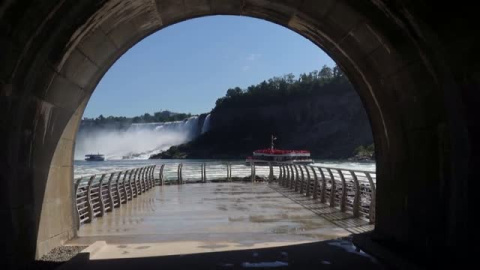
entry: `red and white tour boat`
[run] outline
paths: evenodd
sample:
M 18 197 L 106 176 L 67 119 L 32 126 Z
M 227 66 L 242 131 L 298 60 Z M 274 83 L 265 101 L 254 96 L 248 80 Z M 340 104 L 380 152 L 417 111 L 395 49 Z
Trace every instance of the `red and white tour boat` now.
M 286 164 L 312 164 L 313 161 L 310 155 L 310 151 L 304 150 L 283 150 L 274 148 L 274 141 L 276 138 L 272 135 L 271 147 L 267 149 L 261 149 L 253 151 L 253 156 L 247 157 L 246 164 L 249 165 L 253 162 L 258 165 L 268 165 L 269 162 L 273 165 Z

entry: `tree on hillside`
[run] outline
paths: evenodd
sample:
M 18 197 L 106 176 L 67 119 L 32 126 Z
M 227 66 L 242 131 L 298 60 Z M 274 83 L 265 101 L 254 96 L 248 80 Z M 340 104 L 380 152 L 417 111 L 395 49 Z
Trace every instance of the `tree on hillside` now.
M 297 80 L 293 74 L 287 74 L 281 77 L 274 77 L 258 84 L 249 86 L 245 90 L 238 87 L 228 89 L 225 96 L 217 99 L 215 107 L 213 111 L 225 108 L 239 108 L 257 106 L 264 106 L 274 102 L 286 102 L 292 98 L 297 98 L 307 96 L 315 93 L 319 91 L 328 91 L 336 89 L 340 85 L 349 86 L 350 84 L 339 67 L 335 66 L 333 69 L 325 65 L 318 71 L 313 71 L 307 74 L 300 74 Z
M 318 73 L 318 77 L 323 80 L 328 81 L 329 81 L 334 78 L 334 74 L 332 69 L 329 67 L 325 65 L 324 65 L 320 71 Z

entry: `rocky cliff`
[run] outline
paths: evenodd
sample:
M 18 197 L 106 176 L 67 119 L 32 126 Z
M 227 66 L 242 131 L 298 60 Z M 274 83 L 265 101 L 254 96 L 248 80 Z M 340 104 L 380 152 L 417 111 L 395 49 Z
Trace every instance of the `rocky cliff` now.
M 211 114 L 209 131 L 189 143 L 173 147 L 167 151 L 151 158 L 243 158 L 251 154 L 253 150 L 261 148 L 268 148 L 270 143 L 270 135 L 274 134 L 277 138 L 276 143 L 276 148 L 283 149 L 306 149 L 311 151 L 313 156 L 317 158 L 334 159 L 353 157 L 355 148 L 361 145 L 369 145 L 373 143 L 370 125 L 368 119 L 358 95 L 349 83 L 317 91 L 310 95 L 303 95 L 279 102 L 274 102 L 268 105 L 237 108 L 222 108 L 214 110 Z

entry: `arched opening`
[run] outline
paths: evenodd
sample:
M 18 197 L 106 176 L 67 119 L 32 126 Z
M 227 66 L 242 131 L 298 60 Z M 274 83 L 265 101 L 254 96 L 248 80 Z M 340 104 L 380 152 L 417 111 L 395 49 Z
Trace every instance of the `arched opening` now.
M 174 23 L 201 16 L 220 14 L 240 15 L 261 18 L 284 26 L 310 39 L 337 61 L 355 85 L 370 118 L 376 147 L 378 185 L 376 226 L 374 236 L 389 247 L 408 247 L 408 253 L 429 258 L 442 249 L 450 250 L 464 241 L 463 234 L 468 232 L 468 212 L 462 211 L 467 205 L 464 186 L 469 184 L 467 165 L 469 158 L 468 129 L 461 110 L 463 105 L 452 72 L 437 53 L 439 45 L 430 36 L 431 30 L 422 24 L 404 7 L 392 7 L 380 2 L 359 4 L 353 1 L 183 1 L 111 1 L 97 1 L 31 4 L 28 8 L 14 1 L 1 5 L 2 26 L 7 24 L 1 50 L 7 52 L 2 60 L 1 114 L 6 116 L 0 127 L 6 139 L 2 144 L 2 176 L 7 185 L 2 194 L 4 214 L 10 222 L 7 226 L 10 263 L 17 263 L 23 258 L 30 259 L 73 236 L 73 225 L 71 183 L 64 180 L 72 177 L 72 152 L 75 134 L 87 100 L 101 77 L 122 54 L 145 36 Z M 62 213 L 63 221 L 58 223 L 55 213 Z M 423 9 L 411 6 L 421 14 Z
M 84 192 L 76 196 L 81 223 L 76 238 L 68 243 L 88 245 L 96 241 L 107 240 L 109 247 L 121 245 L 121 253 L 138 254 L 131 244 L 141 239 L 161 252 L 163 246 L 183 244 L 184 249 L 195 253 L 322 241 L 373 228 L 366 210 L 361 209 L 365 219 L 357 219 L 353 213 L 354 190 L 351 179 L 347 179 L 350 186 L 348 209 L 341 197 L 343 185 L 336 170 L 338 200 L 332 200 L 315 189 L 313 182 L 314 173 L 321 178 L 318 168 L 304 166 L 294 167 L 298 177 L 311 182 L 309 192 L 305 186 L 295 189 L 330 206 L 323 210 L 323 205 L 308 207 L 291 200 L 284 190 L 278 192 L 267 185 L 268 167 L 256 165 L 255 172 L 264 184 L 250 182 L 251 167 L 244 161 L 255 150 L 270 147 L 270 134 L 276 134 L 275 149 L 309 149 L 315 163 L 302 163 L 314 166 L 324 166 L 327 157 L 329 166 L 345 168 L 345 177 L 352 178 L 347 168 L 376 171 L 374 162 L 360 163 L 332 160 L 352 157 L 355 147 L 372 144 L 370 125 L 362 104 L 348 80 L 338 68 L 319 67 L 334 62 L 311 42 L 283 27 L 261 20 L 236 16 L 215 16 L 198 18 L 176 24 L 151 35 L 125 53 L 102 78 L 88 105 L 77 136 L 74 165 L 76 186 L 87 189 L 89 177 L 98 172 L 105 189 L 112 188 L 111 196 L 121 197 L 123 193 L 114 190 L 124 185 L 126 174 L 102 177 L 103 173 L 156 164 L 155 179 L 161 174 L 165 185 L 146 194 L 139 184 L 140 195 L 125 195 L 134 198 L 124 203 L 104 195 L 105 212 L 95 203 L 94 215 L 90 214 Z M 194 154 L 193 159 L 145 160 L 166 145 L 187 142 L 169 139 L 173 131 L 176 139 L 199 139 L 198 151 L 187 150 L 186 154 Z M 199 116 L 190 116 L 183 122 L 161 123 L 157 113 L 143 114 L 164 107 L 175 112 L 204 114 Z M 102 153 L 107 162 L 89 162 L 83 160 L 85 153 Z M 280 170 L 279 165 L 272 167 L 272 176 L 279 182 Z M 138 116 L 126 120 L 119 116 L 134 110 Z M 229 95 L 238 83 L 244 89 Z M 212 127 L 207 134 L 200 134 L 208 124 Z M 363 186 L 369 184 L 364 174 L 358 174 L 364 178 Z M 245 63 L 254 70 L 244 70 Z M 363 205 L 369 209 L 370 198 Z M 108 117 L 113 110 L 117 118 Z M 184 176 L 179 182 L 178 171 Z M 161 44 L 167 40 L 170 45 Z M 269 38 L 259 40 L 254 37 Z

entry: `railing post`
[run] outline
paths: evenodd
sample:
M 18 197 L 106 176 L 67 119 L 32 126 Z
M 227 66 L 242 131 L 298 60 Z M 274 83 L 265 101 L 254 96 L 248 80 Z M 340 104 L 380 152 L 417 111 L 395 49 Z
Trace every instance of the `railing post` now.
M 145 188 L 144 192 L 148 191 L 149 190 L 151 186 L 150 185 L 150 178 L 151 170 L 152 166 L 149 166 L 145 168 L 144 181 L 144 190 Z
M 107 174 L 102 174 L 101 179 L 100 177 L 99 184 L 98 195 L 100 207 L 100 213 L 99 215 L 100 217 L 104 215 L 105 211 L 105 204 L 103 198 L 103 181 L 106 175 Z
M 142 194 L 143 192 L 143 177 L 145 168 L 143 167 L 138 169 L 137 178 L 137 196 Z
M 146 167 L 143 167 L 139 169 L 138 178 L 138 195 L 143 194 L 145 190 L 144 191 L 145 185 L 145 175 Z
M 375 222 L 375 218 L 376 210 L 375 211 L 376 203 L 376 188 L 370 173 L 366 172 L 368 173 L 365 173 L 370 185 L 371 194 L 369 210 L 369 219 L 370 223 L 374 223 Z
M 150 170 L 151 166 L 146 166 L 148 167 L 144 167 L 143 178 L 143 182 L 142 180 L 143 186 L 143 191 L 141 192 L 145 193 L 149 188 L 149 178 Z
M 228 170 L 229 176 L 228 176 L 229 178 L 230 183 L 232 180 L 232 167 L 231 162 L 228 162 Z
M 163 186 L 164 184 L 164 177 L 163 173 L 165 165 L 166 164 L 162 164 L 159 171 L 159 182 L 160 186 Z
M 112 172 L 114 173 L 111 173 L 109 178 L 107 186 L 108 188 L 108 199 L 109 209 L 106 209 L 107 212 L 109 212 L 113 211 L 114 203 L 112 188 L 112 180 L 114 179 L 116 172 Z
M 181 184 L 184 184 L 183 175 L 183 164 L 182 162 L 180 169 L 180 174 Z
M 116 192 L 117 196 L 118 204 L 117 203 L 113 206 L 116 207 L 120 207 L 122 202 L 122 194 L 120 190 L 120 181 L 119 181 L 121 177 L 122 173 L 123 172 L 119 172 L 117 177 L 116 180 Z
M 131 170 L 128 178 L 129 192 L 128 200 L 132 200 L 134 198 L 133 195 L 133 194 L 132 177 L 136 171 L 136 169 L 132 170 Z
M 146 176 L 147 167 L 142 167 L 139 171 L 139 190 L 139 194 L 141 194 L 145 192 L 146 190 L 145 181 L 146 183 L 145 174 Z
M 145 182 L 146 184 L 146 190 L 150 190 L 153 187 L 151 182 L 152 178 L 151 178 L 153 170 L 155 166 L 154 165 L 147 167 L 146 176 Z
M 311 191 L 311 179 L 309 170 L 309 166 L 305 165 L 304 166 L 307 176 L 307 181 L 306 188 L 307 188 L 306 192 L 306 196 L 309 197 L 310 197 Z
M 292 181 L 293 173 L 293 167 L 292 169 L 291 165 L 286 165 L 287 176 L 286 183 L 286 187 L 288 188 L 292 188 L 292 184 L 293 180 Z
M 143 186 L 142 191 L 144 194 L 149 188 L 149 181 L 150 167 L 152 166 L 146 166 L 148 167 L 144 167 L 144 170 L 142 176 L 142 182 Z
M 135 186 L 136 196 L 140 195 L 142 192 L 141 180 L 142 172 L 143 168 L 137 168 L 137 169 L 134 176 L 135 182 Z
M 145 192 L 149 190 L 151 187 L 150 182 L 150 178 L 152 166 L 147 166 L 145 170 L 144 183 Z
M 122 183 L 122 187 L 124 200 L 123 199 L 122 204 L 127 202 L 129 199 L 129 195 L 127 187 L 127 178 L 130 173 L 130 170 L 126 170 L 124 173 L 124 175 Z
M 77 218 L 75 219 L 75 223 L 77 230 L 80 228 L 81 222 L 81 214 L 79 210 L 78 204 L 79 204 L 78 197 L 79 187 L 82 179 L 83 179 L 82 177 L 76 180 L 74 185 L 75 191 L 75 197 L 74 195 L 75 201 L 75 207 L 77 215 Z
M 143 187 L 142 192 L 145 193 L 149 188 L 149 181 L 150 167 L 152 166 L 146 166 L 148 167 L 144 167 L 144 170 L 142 175 L 143 179 L 142 181 Z
M 137 168 L 135 171 L 134 175 L 134 179 L 135 195 L 134 197 L 136 197 L 141 194 L 141 182 L 142 168 Z
M 96 176 L 97 175 L 94 175 L 90 177 L 90 178 L 87 185 L 87 199 L 89 222 L 93 221 L 94 215 L 94 213 L 91 190 L 92 183 Z
M 346 210 L 346 206 L 347 190 L 345 178 L 342 171 L 339 169 L 337 169 L 338 172 L 340 176 L 342 183 L 342 191 L 340 203 L 340 210 L 343 212 L 347 211 Z
M 292 189 L 294 188 L 295 178 L 294 170 L 293 166 L 295 165 L 289 165 L 291 174 L 290 177 L 290 181 L 289 188 Z
M 300 165 L 298 166 L 301 174 L 300 188 L 300 192 L 303 196 L 304 192 L 305 178 L 304 173 L 302 167 L 302 165 Z
M 181 170 L 182 164 L 181 162 L 178 166 L 177 171 L 177 184 L 180 185 L 182 184 L 182 179 Z
M 315 167 L 312 167 L 312 170 L 314 178 L 313 196 L 313 199 L 316 200 L 318 199 L 318 178 L 317 174 L 315 170 Z
M 335 207 L 335 203 L 336 189 L 336 182 L 333 174 L 330 168 L 327 168 L 327 170 L 329 173 L 332 185 L 331 183 L 330 199 L 329 197 L 330 201 L 330 203 L 329 201 L 331 207 Z
M 298 171 L 297 165 L 293 165 L 295 170 L 295 175 L 294 190 L 296 192 L 298 192 L 298 185 L 300 177 Z
M 146 176 L 145 180 L 146 190 L 150 190 L 152 188 L 151 179 L 152 172 L 155 166 L 148 166 L 146 172 Z
M 321 175 L 322 181 L 321 193 L 320 197 L 320 201 L 321 203 L 325 203 L 326 201 L 325 197 L 326 191 L 326 179 L 322 168 L 320 167 L 319 166 L 319 171 Z
M 228 183 L 229 179 L 229 165 L 227 162 L 226 167 L 226 180 Z
M 355 191 L 355 193 L 353 205 L 353 216 L 355 217 L 359 217 L 360 215 L 360 188 L 359 184 L 358 179 L 354 171 L 350 171 L 351 174 L 354 181 Z
M 249 163 L 251 164 L 251 181 L 252 183 L 255 182 L 256 175 L 255 168 L 255 163 L 253 162 Z
M 136 190 L 137 196 L 142 194 L 143 192 L 143 176 L 144 168 L 142 167 L 137 169 L 136 178 Z
M 202 163 L 204 164 L 204 172 L 203 170 L 204 176 L 204 183 L 207 183 L 207 179 L 208 181 L 207 177 L 206 168 L 207 168 L 206 163 Z
M 279 165 L 279 182 L 278 182 L 280 186 L 283 186 L 284 178 L 284 165 Z
M 278 168 L 278 183 L 281 187 L 283 184 L 282 184 L 283 182 L 283 165 L 279 165 Z
M 286 173 L 285 187 L 288 188 L 290 188 L 290 182 L 291 176 L 290 165 L 285 165 Z
M 145 172 L 146 168 L 144 167 L 140 168 L 139 167 L 138 176 L 137 174 L 138 182 L 138 195 L 139 195 L 145 192 L 144 188 L 144 180 Z
M 155 176 L 154 178 L 155 169 L 157 165 L 153 165 L 150 176 L 150 188 L 154 188 L 155 186 L 155 178 L 154 180 Z
M 139 178 L 140 191 L 139 194 L 140 194 L 144 193 L 146 190 L 146 175 L 148 168 L 149 167 L 143 167 L 140 169 Z
M 269 182 L 273 182 L 273 176 L 274 178 L 273 173 L 273 167 L 271 162 L 268 163 L 269 167 Z
M 130 177 L 130 187 L 131 195 L 132 199 L 136 197 L 137 197 L 138 192 L 137 191 L 137 184 L 136 177 L 138 172 L 138 168 L 133 170 L 133 174 Z

